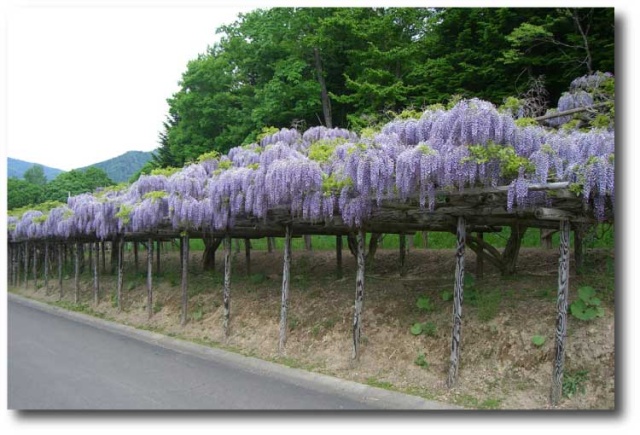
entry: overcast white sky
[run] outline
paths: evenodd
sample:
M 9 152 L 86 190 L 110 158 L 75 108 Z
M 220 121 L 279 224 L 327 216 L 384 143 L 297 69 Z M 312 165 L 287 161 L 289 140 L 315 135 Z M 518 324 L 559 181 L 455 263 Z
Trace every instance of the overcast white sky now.
M 157 138 L 168 109 L 166 99 L 179 89 L 178 82 L 189 60 L 204 52 L 220 36 L 215 33 L 216 27 L 235 21 L 239 12 L 246 12 L 254 8 L 241 8 L 239 2 L 232 6 L 225 2 L 216 7 L 183 7 L 116 6 L 123 3 L 90 2 L 92 6 L 78 6 L 78 2 L 66 6 L 62 1 L 55 7 L 34 6 L 21 1 L 9 14 L 7 38 L 7 122 L 7 156 L 66 170 L 84 166 L 120 155 L 129 150 L 151 151 L 158 146 Z

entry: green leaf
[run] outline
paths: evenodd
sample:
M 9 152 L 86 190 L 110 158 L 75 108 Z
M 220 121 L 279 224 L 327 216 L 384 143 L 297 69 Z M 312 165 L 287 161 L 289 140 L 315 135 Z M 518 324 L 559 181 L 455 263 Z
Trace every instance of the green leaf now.
M 420 296 L 418 299 L 416 304 L 418 308 L 428 311 L 432 309 L 431 301 L 430 300 L 428 296 Z
M 595 289 L 589 286 L 583 286 L 578 289 L 578 295 L 580 299 L 586 302 L 588 302 L 594 295 L 595 297 Z
M 539 347 L 543 345 L 544 344 L 546 339 L 545 338 L 544 336 L 536 335 L 535 334 L 532 338 L 532 343 L 537 346 Z
M 416 323 L 411 327 L 410 332 L 414 335 L 419 335 L 423 332 L 421 323 Z

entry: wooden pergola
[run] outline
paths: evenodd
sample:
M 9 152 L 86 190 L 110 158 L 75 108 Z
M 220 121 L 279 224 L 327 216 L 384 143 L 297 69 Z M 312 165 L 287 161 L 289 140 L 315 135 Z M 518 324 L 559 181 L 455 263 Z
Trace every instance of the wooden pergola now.
M 152 275 L 154 242 L 180 239 L 182 284 L 182 325 L 187 322 L 187 270 L 189 254 L 189 239 L 217 239 L 224 249 L 223 333 L 228 336 L 230 317 L 231 240 L 284 237 L 284 249 L 279 349 L 282 353 L 285 349 L 291 261 L 291 237 L 311 235 L 337 235 L 337 265 L 341 269 L 343 236 L 355 237 L 355 255 L 357 260 L 356 287 L 352 329 L 353 343 L 352 358 L 359 358 L 365 281 L 365 242 L 367 233 L 377 233 L 409 235 L 419 231 L 438 231 L 455 233 L 457 237 L 450 364 L 447 385 L 451 388 L 456 385 L 461 349 L 465 255 L 465 246 L 469 245 L 478 253 L 479 259 L 493 248 L 482 240 L 482 233 L 500 231 L 503 226 L 519 226 L 559 231 L 560 239 L 554 360 L 550 399 L 552 405 L 557 405 L 562 394 L 562 383 L 567 335 L 567 318 L 569 279 L 569 252 L 570 230 L 575 230 L 576 242 L 580 243 L 581 230 L 584 226 L 597 224 L 592 212 L 586 207 L 582 198 L 569 190 L 569 182 L 560 182 L 541 185 L 531 185 L 528 190 L 544 192 L 552 199 L 552 207 L 538 206 L 516 207 L 512 210 L 506 209 L 508 186 L 489 188 L 469 188 L 462 191 L 437 191 L 434 211 L 420 207 L 416 197 L 404 202 L 385 201 L 378 206 L 374 205 L 370 216 L 357 228 L 346 225 L 337 212 L 333 218 L 321 221 L 310 221 L 294 215 L 286 208 L 271 209 L 264 219 L 251 216 L 237 216 L 233 227 L 220 231 L 191 228 L 174 229 L 169 222 L 148 232 L 122 232 L 109 239 L 117 253 L 118 265 L 117 296 L 120 310 L 123 284 L 123 245 L 128 241 L 145 243 L 147 247 L 147 263 L 148 315 L 152 316 Z M 104 270 L 104 242 L 91 235 L 83 235 L 68 239 L 22 240 L 9 240 L 9 280 L 18 286 L 22 258 L 25 287 L 28 280 L 28 257 L 33 249 L 33 275 L 36 280 L 37 246 L 45 250 L 44 261 L 49 261 L 49 249 L 57 248 L 60 298 L 63 294 L 62 268 L 65 245 L 75 244 L 75 276 L 76 302 L 78 298 L 79 255 L 81 244 L 89 244 L 92 257 L 94 303 L 99 301 L 99 246 L 102 241 L 102 258 Z M 613 221 L 613 210 L 607 210 L 606 220 Z M 480 237 L 471 237 L 470 233 L 477 233 Z M 45 282 L 48 267 L 45 263 Z M 157 268 L 161 264 L 157 254 Z

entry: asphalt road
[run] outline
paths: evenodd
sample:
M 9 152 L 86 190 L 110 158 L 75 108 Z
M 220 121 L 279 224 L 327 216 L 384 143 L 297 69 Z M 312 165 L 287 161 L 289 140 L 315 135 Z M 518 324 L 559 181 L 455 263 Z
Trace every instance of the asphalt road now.
M 222 409 L 283 410 L 306 409 L 372 409 L 369 403 L 315 389 L 313 385 L 306 386 L 284 381 L 265 374 L 254 373 L 220 362 L 164 348 L 78 322 L 14 302 L 8 302 L 8 409 L 31 410 L 84 410 L 89 409 L 122 410 L 169 409 L 181 410 Z

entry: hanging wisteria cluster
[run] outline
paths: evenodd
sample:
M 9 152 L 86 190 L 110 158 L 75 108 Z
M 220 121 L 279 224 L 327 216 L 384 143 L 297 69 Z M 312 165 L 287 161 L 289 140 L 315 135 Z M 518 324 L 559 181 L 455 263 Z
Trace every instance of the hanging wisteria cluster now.
M 435 210 L 437 192 L 461 191 L 470 187 L 509 186 L 505 206 L 510 210 L 548 203 L 553 199 L 541 192 L 529 192 L 529 184 L 568 181 L 582 197 L 585 208 L 602 220 L 614 203 L 614 132 L 596 129 L 586 132 L 552 130 L 534 126 L 518 127 L 509 113 L 499 111 L 490 103 L 476 99 L 461 101 L 449 110 L 427 110 L 420 119 L 398 120 L 386 124 L 377 135 L 361 137 L 347 130 L 314 127 L 302 133 L 292 129 L 283 129 L 253 144 L 232 148 L 227 155 L 207 158 L 170 175 L 144 175 L 123 190 L 110 190 L 70 197 L 67 204 L 47 212 L 28 211 L 19 218 L 9 217 L 10 239 L 89 237 L 106 239 L 125 232 L 143 232 L 165 227 L 181 230 L 224 231 L 233 227 L 239 217 L 267 218 L 270 211 L 283 209 L 292 216 L 310 221 L 330 220 L 338 215 L 346 225 L 359 227 L 383 201 L 411 202 L 417 207 Z M 581 83 L 576 83 L 574 98 L 585 98 Z

